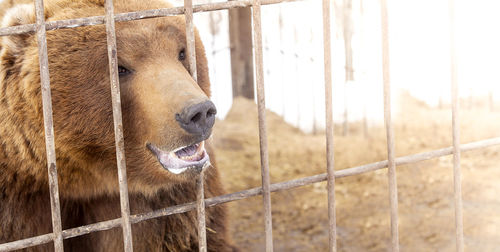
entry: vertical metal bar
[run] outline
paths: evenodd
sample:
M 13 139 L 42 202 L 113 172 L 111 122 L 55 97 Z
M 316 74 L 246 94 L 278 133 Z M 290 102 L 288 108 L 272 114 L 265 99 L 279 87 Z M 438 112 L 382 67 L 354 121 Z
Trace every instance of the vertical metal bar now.
M 51 214 L 54 237 L 54 245 L 55 251 L 62 252 L 63 250 L 63 244 L 62 229 L 59 196 L 57 171 L 53 124 L 50 79 L 48 65 L 48 59 L 46 35 L 44 9 L 43 0 L 35 0 L 36 22 L 36 28 L 40 70 L 40 74 L 43 110 L 45 134 L 46 151 L 48 168 L 49 187 L 51 208 Z
M 122 225 L 124 244 L 124 251 L 128 252 L 133 251 L 132 236 L 130 218 L 130 212 L 127 179 L 125 154 L 124 145 L 123 130 L 121 104 L 119 79 L 118 74 L 118 67 L 114 15 L 113 0 L 105 0 L 105 15 L 107 38 L 107 45 L 109 65 L 110 79 L 112 100 L 114 127 L 115 135 L 116 153 L 118 172 L 120 194 L 120 198 L 122 221 Z
M 453 161 L 454 183 L 455 216 L 456 246 L 456 251 L 463 252 L 464 250 L 463 221 L 463 205 L 462 198 L 461 179 L 460 156 L 460 141 L 459 118 L 458 90 L 457 79 L 455 44 L 454 9 L 454 0 L 449 0 L 450 28 L 450 43 L 451 77 L 452 114 L 453 147 Z
M 189 66 L 190 72 L 194 80 L 197 81 L 196 58 L 194 29 L 193 20 L 193 11 L 192 0 L 184 0 L 184 4 L 186 24 L 186 31 L 187 49 L 187 53 L 189 61 Z
M 263 198 L 265 222 L 266 246 L 266 252 L 273 252 L 272 223 L 271 202 L 270 191 L 270 184 L 269 165 L 267 143 L 267 135 L 265 111 L 265 94 L 264 90 L 263 67 L 262 37 L 261 16 L 261 0 L 253 0 L 253 29 L 254 51 L 254 55 L 256 67 L 256 73 L 255 71 L 257 95 L 258 108 L 259 130 L 260 156 L 261 158 L 261 168 L 262 182 Z
M 325 95 L 326 117 L 326 132 L 325 130 L 326 138 L 327 172 L 327 178 L 328 182 L 327 186 L 328 192 L 328 206 L 329 228 L 329 251 L 333 252 L 337 251 L 336 240 L 336 222 L 335 199 L 335 186 L 334 163 L 334 143 L 333 134 L 334 130 L 332 106 L 332 83 L 331 60 L 331 47 L 330 14 L 330 0 L 323 0 L 323 29 L 324 51 L 324 61 Z
M 382 48 L 383 70 L 384 100 L 384 115 L 386 130 L 388 157 L 388 175 L 391 216 L 391 229 L 392 251 L 395 252 L 399 251 L 398 215 L 398 204 L 397 185 L 395 161 L 395 153 L 394 132 L 391 115 L 391 98 L 390 83 L 389 60 L 388 16 L 387 10 L 387 0 L 381 0 L 382 38 Z
M 197 189 L 197 207 L 198 225 L 199 251 L 202 252 L 206 252 L 207 250 L 206 231 L 205 208 L 204 187 L 204 169 L 202 169 L 200 173 L 196 183 Z
M 192 0 L 184 0 L 184 9 L 186 24 L 186 30 L 187 52 L 188 59 L 190 72 L 194 80 L 197 81 L 196 56 L 195 38 L 193 20 L 193 7 Z M 204 201 L 204 168 L 200 172 L 196 182 L 197 198 L 197 208 L 198 230 L 198 246 L 200 252 L 207 252 L 206 229 L 205 202 Z

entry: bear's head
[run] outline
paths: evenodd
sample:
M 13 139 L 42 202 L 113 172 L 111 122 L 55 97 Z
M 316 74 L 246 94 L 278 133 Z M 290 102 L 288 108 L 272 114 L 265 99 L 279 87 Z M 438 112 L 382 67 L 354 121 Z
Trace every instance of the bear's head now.
M 197 172 L 209 160 L 203 143 L 210 135 L 215 118 L 216 108 L 209 99 L 210 87 L 204 50 L 199 35 L 195 32 L 197 83 L 191 76 L 188 67 L 185 20 L 182 15 L 116 23 L 117 54 L 119 66 L 119 74 L 129 190 L 149 194 L 158 190 L 194 180 Z M 48 55 L 52 97 L 55 139 L 61 194 L 76 197 L 118 192 L 113 119 L 105 26 L 99 25 L 47 31 Z M 39 147 L 34 150 L 38 167 L 28 171 L 46 178 L 42 103 L 39 70 L 37 43 L 34 33 L 3 37 L 0 45 L 0 81 L 2 89 L 1 97 L 9 109 L 12 124 L 26 125 L 23 130 L 31 145 Z M 45 0 L 45 13 L 47 21 L 104 15 L 104 0 Z M 35 23 L 34 5 L 20 5 L 6 12 L 2 27 Z M 116 13 L 172 7 L 162 0 L 116 0 L 114 4 Z

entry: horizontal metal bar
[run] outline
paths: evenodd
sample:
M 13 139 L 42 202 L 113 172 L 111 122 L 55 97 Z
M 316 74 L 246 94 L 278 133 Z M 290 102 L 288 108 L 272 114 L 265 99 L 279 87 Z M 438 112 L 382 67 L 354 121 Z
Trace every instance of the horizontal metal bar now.
M 184 14 L 184 7 L 174 7 L 172 8 L 167 8 L 147 10 L 116 14 L 114 18 L 116 22 L 120 22 L 152 18 L 179 15 Z M 46 23 L 46 31 L 52 30 L 71 28 L 86 26 L 105 24 L 105 16 L 94 16 L 92 17 L 80 18 L 65 20 L 51 21 Z M 222 10 L 234 8 L 240 8 L 252 6 L 252 0 L 236 0 L 234 1 L 202 4 L 193 6 L 193 13 L 200 12 L 204 12 Z M 0 28 L 0 36 L 15 35 L 35 32 L 35 24 L 28 24 L 23 25 Z M 288 2 L 305 1 L 303 0 L 262 0 L 262 5 L 267 5 Z
M 65 230 L 62 233 L 64 239 L 71 238 L 87 234 L 94 232 L 108 230 L 113 228 L 120 227 L 122 222 L 121 218 L 105 221 L 104 221 Z M 7 243 L 0 244 L 0 250 L 1 252 L 16 250 L 31 247 L 48 243 L 54 239 L 54 233 L 50 233 L 38 236 Z
M 108 230 L 114 228 L 121 227 L 122 223 L 122 218 L 116 218 L 118 219 L 114 219 L 106 221 L 99 222 L 87 225 L 69 229 L 63 231 L 63 238 L 66 239 L 75 237 L 91 233 L 93 232 L 102 231 Z M 132 224 L 132 219 L 131 222 Z
M 191 211 L 196 209 L 196 202 L 192 202 L 184 204 L 169 207 L 146 213 L 131 215 L 130 220 L 132 224 L 138 223 L 147 220 L 170 215 Z M 121 218 L 110 220 L 96 223 L 63 231 L 63 238 L 65 239 L 79 236 L 98 231 L 106 230 L 121 226 Z M 262 188 L 258 187 L 242 191 L 205 199 L 205 206 L 209 207 L 225 203 L 239 200 L 255 196 L 262 194 Z M 396 158 L 395 162 L 397 166 L 410 164 L 453 154 L 453 146 L 432 151 Z M 291 189 L 327 180 L 327 173 L 316 175 L 288 181 L 272 184 L 270 186 L 270 192 L 276 192 Z M 53 238 L 53 233 L 43 235 L 7 243 L 0 244 L 0 252 L 9 251 L 38 245 L 50 242 Z M 335 171 L 335 179 L 339 178 L 357 175 L 381 169 L 386 168 L 388 160 Z M 470 151 L 500 145 L 500 137 L 459 145 L 461 152 Z
M 38 236 L 20 240 L 15 241 L 2 244 L 0 244 L 0 251 L 4 252 L 16 250 L 24 248 L 31 247 L 44 244 L 51 242 L 54 238 L 54 234 L 52 233 L 48 233 L 50 234 L 46 234 Z

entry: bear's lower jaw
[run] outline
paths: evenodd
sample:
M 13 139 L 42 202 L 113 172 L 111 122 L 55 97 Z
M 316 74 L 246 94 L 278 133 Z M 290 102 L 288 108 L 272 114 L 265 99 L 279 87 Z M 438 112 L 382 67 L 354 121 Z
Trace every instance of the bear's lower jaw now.
M 190 169 L 194 169 L 200 171 L 210 165 L 210 161 L 209 156 L 204 147 L 204 141 L 193 145 L 177 148 L 176 150 L 168 152 L 169 151 L 164 151 L 154 145 L 150 143 L 146 145 L 149 150 L 156 156 L 163 168 L 174 174 L 180 174 Z

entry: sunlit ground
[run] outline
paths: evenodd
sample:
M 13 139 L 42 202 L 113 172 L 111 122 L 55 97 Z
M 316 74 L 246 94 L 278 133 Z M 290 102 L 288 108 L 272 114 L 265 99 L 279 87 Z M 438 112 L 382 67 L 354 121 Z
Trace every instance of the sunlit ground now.
M 452 156 L 397 167 L 399 206 L 399 228 L 401 249 L 407 251 L 455 251 L 455 239 Z M 336 196 L 338 243 L 340 251 L 386 251 L 390 246 L 390 225 L 389 204 L 386 169 L 360 175 L 337 179 Z M 500 189 L 499 178 L 500 147 L 492 147 L 462 154 L 465 240 L 466 251 L 496 251 L 500 245 L 498 238 L 500 234 L 500 202 L 496 194 Z M 272 194 L 274 247 L 276 251 L 328 251 L 328 240 L 327 193 L 324 182 L 301 188 Z M 260 186 L 260 169 L 256 107 L 251 101 L 235 100 L 235 104 L 225 121 L 217 121 L 214 136 L 217 163 L 227 190 L 231 192 Z M 284 123 L 281 118 L 272 113 L 268 113 L 268 129 L 271 182 L 278 182 L 317 174 L 325 172 L 325 138 L 323 134 L 309 135 Z M 451 113 L 448 108 L 434 109 L 406 95 L 405 102 L 401 107 L 407 112 L 396 121 L 396 155 L 402 156 L 451 146 Z M 374 127 L 369 129 L 370 137 L 364 137 L 360 123 L 352 123 L 350 135 L 344 138 L 338 129 L 335 138 L 335 164 L 337 170 L 387 159 L 384 128 Z M 229 204 L 232 217 L 231 228 L 235 241 L 246 251 L 264 251 L 264 228 L 261 197 L 254 197 Z M 461 138 L 464 143 L 498 136 L 500 124 L 500 110 L 491 113 L 488 107 L 478 106 L 472 109 L 464 109 L 461 113 Z

